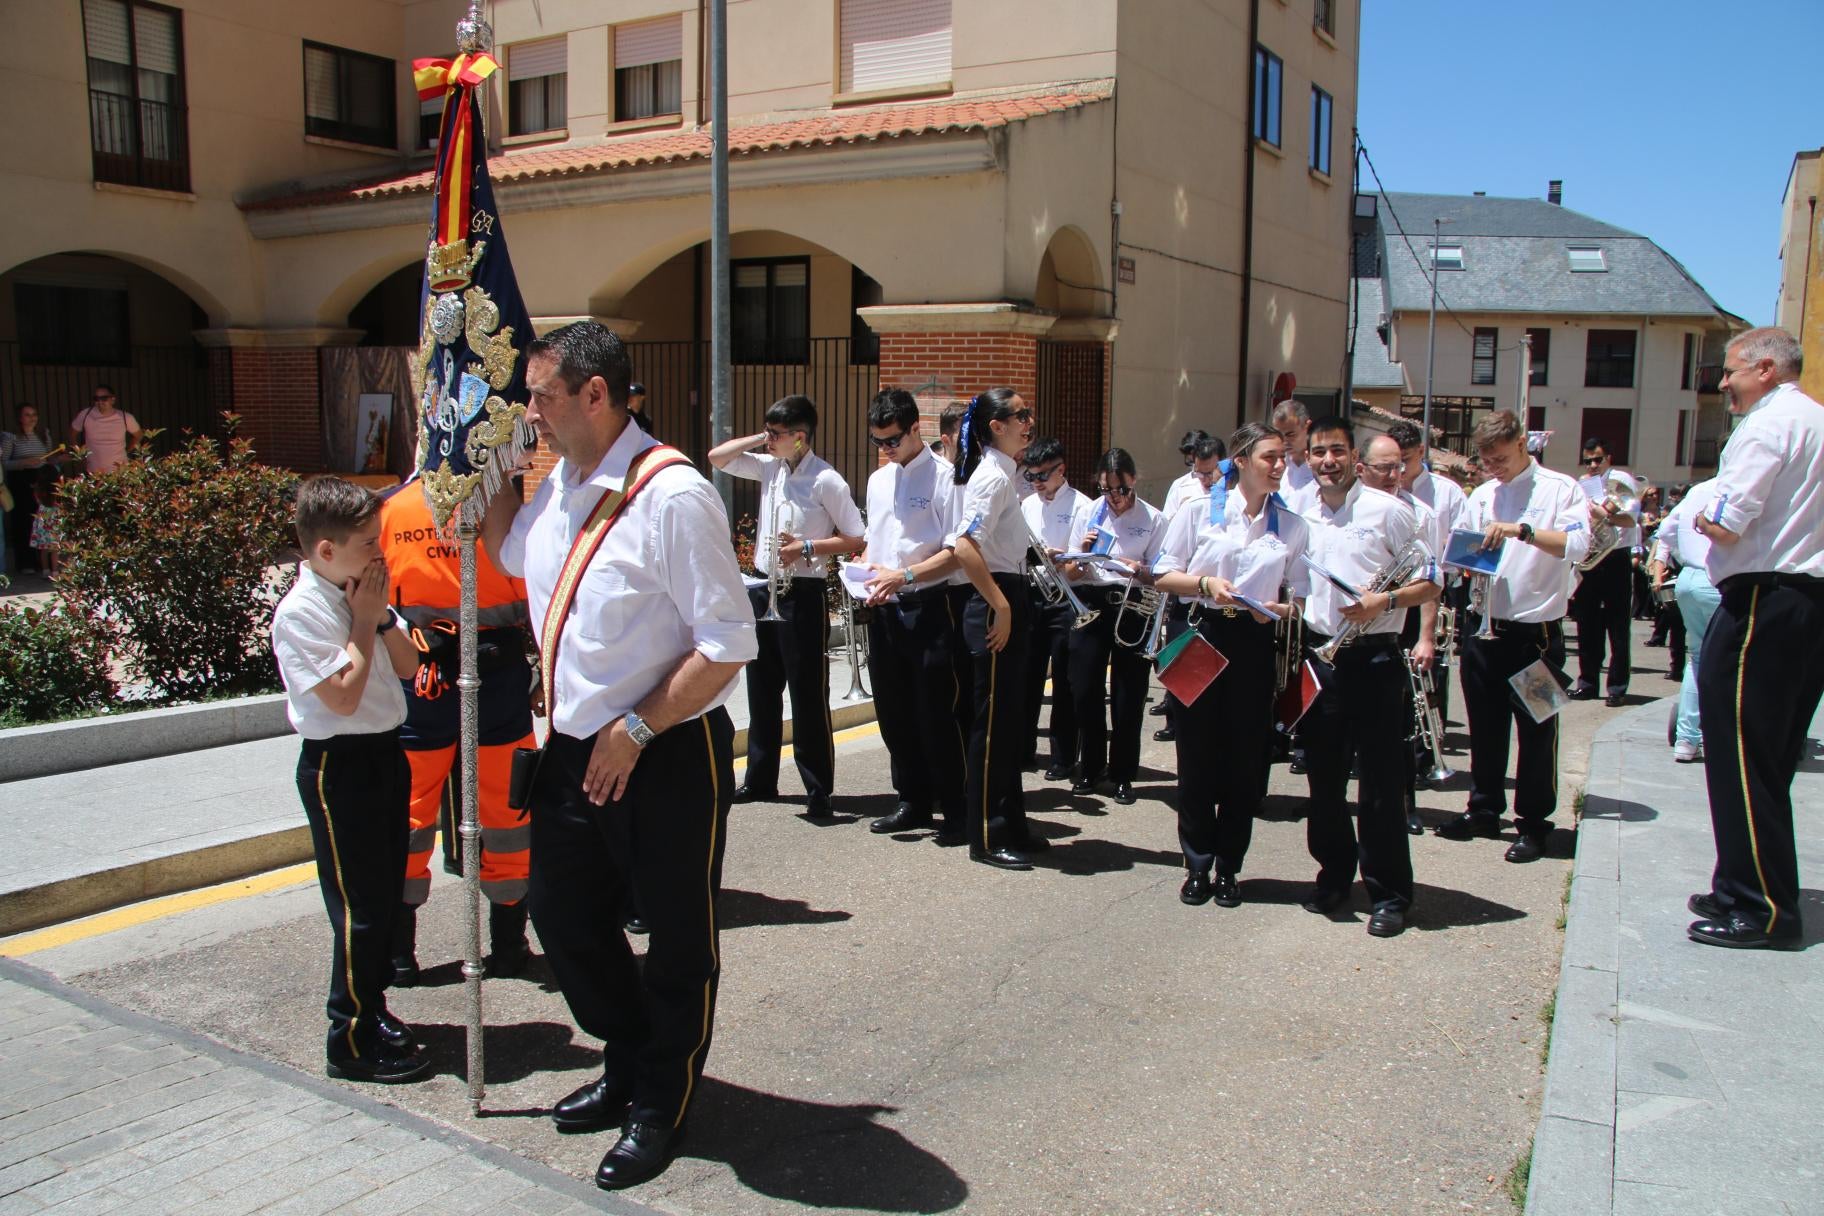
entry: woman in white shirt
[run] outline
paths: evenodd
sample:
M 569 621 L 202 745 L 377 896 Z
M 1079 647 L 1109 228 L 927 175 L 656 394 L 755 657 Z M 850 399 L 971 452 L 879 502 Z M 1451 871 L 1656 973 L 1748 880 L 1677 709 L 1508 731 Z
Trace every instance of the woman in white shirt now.
M 1023 573 L 1029 539 L 1015 485 L 1018 458 L 1032 438 L 1033 412 L 1010 388 L 993 388 L 975 397 L 962 419 L 954 481 L 965 486 L 958 527 L 948 542 L 975 592 L 965 606 L 962 629 L 972 661 L 974 711 L 967 755 L 966 838 L 971 859 L 1005 869 L 1030 870 L 1029 852 L 1046 847 L 1047 841 L 1029 834 L 1022 804 L 1021 764 L 1027 749 L 1021 735 L 1025 718 L 1023 692 L 1030 609 Z M 963 843 L 940 833 L 940 843 Z
M 1180 893 L 1183 902 L 1198 906 L 1213 897 L 1225 908 L 1240 904 L 1237 877 L 1251 839 L 1252 822 L 1266 788 L 1274 706 L 1276 657 L 1273 618 L 1246 605 L 1249 598 L 1283 618 L 1308 591 L 1308 576 L 1301 560 L 1309 542 L 1309 525 L 1277 498 L 1286 465 L 1284 439 L 1265 423 L 1249 422 L 1230 438 L 1231 467 L 1228 479 L 1214 486 L 1211 497 L 1187 503 L 1174 518 L 1158 555 L 1156 588 L 1192 600 L 1192 625 L 1229 663 L 1195 701 L 1180 710 L 1176 744 L 1179 764 L 1179 836 L 1188 874 Z

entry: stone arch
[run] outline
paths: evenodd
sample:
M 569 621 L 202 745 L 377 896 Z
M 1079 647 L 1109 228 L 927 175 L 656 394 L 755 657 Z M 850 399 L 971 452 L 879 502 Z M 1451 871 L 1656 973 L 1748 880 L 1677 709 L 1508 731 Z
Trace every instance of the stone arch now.
M 60 259 L 108 259 L 145 272 L 160 279 L 185 296 L 203 313 L 207 325 L 223 324 L 230 313 L 221 296 L 198 279 L 164 262 L 144 256 L 134 251 L 112 248 L 86 248 L 82 249 L 51 250 L 20 260 L 0 273 L 0 279 L 9 282 L 22 272 L 29 275 L 37 268 L 53 265 Z
M 365 255 L 359 263 L 344 274 L 340 282 L 323 297 L 316 309 L 316 321 L 321 325 L 338 328 L 351 324 L 350 313 L 391 278 L 412 267 L 422 270 L 424 254 L 422 238 L 415 240 L 401 240 L 396 245 L 389 243 Z
M 1095 316 L 1103 311 L 1100 300 L 1104 285 L 1094 245 L 1080 229 L 1067 224 L 1053 233 L 1041 258 L 1034 294 L 1034 302 L 1040 310 L 1054 313 L 1062 317 Z
M 588 301 L 589 311 L 595 315 L 622 316 L 625 298 L 662 266 L 699 245 L 707 246 L 711 235 L 708 226 L 693 224 L 673 231 L 660 240 L 652 241 L 623 261 L 591 292 Z M 842 258 L 851 265 L 865 267 L 873 251 L 867 248 L 851 249 L 825 239 L 812 239 L 773 224 L 756 223 L 731 227 L 731 241 L 738 243 L 734 257 L 740 257 L 738 238 L 769 234 L 801 243 L 815 250 Z

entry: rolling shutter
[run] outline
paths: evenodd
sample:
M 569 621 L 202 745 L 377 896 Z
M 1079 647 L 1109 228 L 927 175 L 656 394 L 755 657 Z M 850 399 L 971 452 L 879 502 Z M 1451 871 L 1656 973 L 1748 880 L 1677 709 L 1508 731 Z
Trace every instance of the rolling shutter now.
M 952 55 L 951 0 L 841 0 L 841 93 L 866 92 L 942 82 L 950 80 Z

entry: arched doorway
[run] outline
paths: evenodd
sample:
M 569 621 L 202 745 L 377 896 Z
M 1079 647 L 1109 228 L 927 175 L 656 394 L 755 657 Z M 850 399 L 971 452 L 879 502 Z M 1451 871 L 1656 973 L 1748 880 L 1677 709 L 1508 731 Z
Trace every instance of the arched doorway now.
M 1072 334 L 1071 320 L 1097 317 L 1105 294 L 1093 245 L 1079 229 L 1065 226 L 1052 235 L 1040 264 L 1034 298 L 1038 307 L 1061 318 L 1053 333 L 1069 335 L 1045 338 L 1037 344 L 1035 375 L 1040 426 L 1063 441 L 1073 472 L 1072 480 L 1087 491 L 1092 480 L 1089 470 L 1108 442 L 1108 343 L 1100 338 Z

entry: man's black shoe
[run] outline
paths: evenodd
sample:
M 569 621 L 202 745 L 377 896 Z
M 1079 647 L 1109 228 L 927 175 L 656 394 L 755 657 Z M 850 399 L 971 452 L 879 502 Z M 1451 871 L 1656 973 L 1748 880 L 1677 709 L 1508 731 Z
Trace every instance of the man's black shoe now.
M 646 935 L 650 932 L 648 924 L 637 914 L 629 914 L 623 921 L 623 928 L 627 933 L 637 935 Z
M 818 795 L 808 799 L 805 811 L 806 817 L 814 819 L 828 819 L 835 815 L 827 796 Z
M 1126 780 L 1116 783 L 1113 798 L 1116 803 L 1123 805 L 1131 805 L 1137 800 L 1131 782 Z
M 1596 687 L 1579 683 L 1574 685 L 1567 694 L 1570 700 L 1596 700 L 1600 693 Z
M 418 1045 L 414 1034 L 410 1027 L 394 1016 L 389 1011 L 382 1009 L 376 1018 L 376 1030 L 381 1041 L 390 1052 L 404 1054 L 412 1052 Z
M 1392 905 L 1384 907 L 1378 907 L 1372 912 L 1367 925 L 1367 931 L 1369 935 L 1383 938 L 1396 936 L 1404 931 L 1406 924 L 1403 909 Z
M 1303 774 L 1307 772 L 1307 768 L 1304 751 L 1296 750 L 1292 753 L 1289 765 L 1289 772 L 1293 774 Z
M 1166 742 L 1174 742 L 1176 737 L 1175 729 L 1167 727 L 1162 729 L 1155 731 L 1153 737 L 1155 741 Z
M 1218 873 L 1215 878 L 1213 890 L 1215 902 L 1220 906 L 1230 908 L 1239 906 L 1241 902 L 1236 876 L 1230 874 Z
M 524 938 L 515 941 L 497 942 L 484 960 L 484 974 L 489 978 L 515 978 L 522 974 L 531 957 L 531 952 Z
M 966 842 L 966 832 L 962 829 L 940 828 L 932 839 L 937 846 L 947 848 L 963 846 Z
M 1666 638 L 1662 635 L 1654 635 L 1643 641 L 1643 646 L 1656 648 L 1665 647 L 1667 644 Z
M 1435 835 L 1448 840 L 1467 841 L 1477 837 L 1496 839 L 1500 836 L 1500 824 L 1497 818 L 1490 816 L 1480 816 L 1470 813 L 1463 813 L 1432 829 Z
M 1070 788 L 1071 794 L 1084 795 L 1095 793 L 1099 782 L 1096 778 L 1082 777 L 1075 781 Z
M 553 1122 L 560 1132 L 576 1132 L 593 1130 L 622 1123 L 627 1112 L 629 1098 L 625 1088 L 602 1077 L 580 1087 L 559 1101 L 551 1110 Z
M 869 830 L 876 835 L 909 831 L 929 826 L 932 822 L 932 816 L 929 810 L 916 808 L 910 803 L 901 802 L 895 811 L 879 818 L 869 825 Z
M 383 1047 L 369 1057 L 349 1058 L 330 1057 L 325 1065 L 328 1076 L 344 1080 L 388 1084 L 409 1082 L 422 1078 L 431 1068 L 432 1062 L 429 1056 L 417 1050 L 399 1052 Z
M 1536 860 L 1544 854 L 1544 838 L 1528 834 L 1522 834 L 1508 849 L 1505 854 L 1505 860 L 1511 863 L 1524 863 Z
M 983 850 L 972 845 L 968 854 L 972 861 L 1007 870 L 1028 871 L 1032 869 L 1031 861 L 1023 854 L 1006 846 L 990 850 Z
M 735 790 L 731 798 L 732 803 L 738 804 L 777 801 L 777 790 L 767 791 L 754 789 L 744 783 Z
M 1307 911 L 1319 915 L 1329 915 L 1347 902 L 1349 896 L 1347 891 L 1319 887 L 1314 889 L 1301 906 Z
M 1605 705 L 1610 708 L 1618 708 L 1624 706 L 1626 702 L 1626 692 L 1611 692 L 1605 700 Z
M 1800 935 L 1796 933 L 1771 936 L 1743 916 L 1732 915 L 1725 919 L 1717 920 L 1706 919 L 1694 922 L 1687 928 L 1690 939 L 1698 943 L 1737 949 L 1770 949 L 1785 950 L 1796 949 L 1801 943 Z
M 1182 903 L 1192 906 L 1200 906 L 1211 899 L 1211 888 L 1209 876 L 1205 874 L 1193 873 L 1188 875 L 1181 887 L 1180 898 Z
M 605 1155 L 595 1174 L 596 1185 L 603 1189 L 613 1190 L 634 1186 L 658 1176 L 668 1167 L 683 1137 L 683 1128 L 675 1129 L 652 1123 L 630 1122 L 625 1127 L 621 1136 Z
M 1675 664 L 1669 669 L 1668 678 L 1675 682 L 1682 681 L 1685 670 L 1683 664 Z
M 1162 716 L 1168 713 L 1168 703 L 1163 700 L 1149 708 L 1148 714 L 1155 716 Z
M 1050 781 L 1067 780 L 1071 775 L 1071 765 L 1054 763 L 1046 769 L 1043 775 L 1045 780 Z
M 1723 921 L 1729 919 L 1729 913 L 1715 898 L 1712 892 L 1692 894 L 1687 901 L 1687 909 L 1704 920 Z

